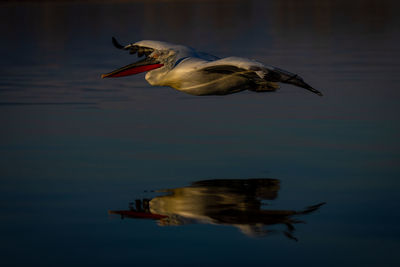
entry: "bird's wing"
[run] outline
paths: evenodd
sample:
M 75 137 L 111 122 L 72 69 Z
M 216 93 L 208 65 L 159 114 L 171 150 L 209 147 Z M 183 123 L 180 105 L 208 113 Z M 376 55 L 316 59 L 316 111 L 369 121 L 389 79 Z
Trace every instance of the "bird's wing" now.
M 244 76 L 255 82 L 259 85 L 262 85 L 270 89 L 275 89 L 279 88 L 278 82 L 282 83 L 286 83 L 301 87 L 321 96 L 323 94 L 306 83 L 304 81 L 300 76 L 282 69 L 266 65 L 256 61 L 244 58 L 230 57 L 208 63 L 202 70 L 210 73 L 233 74 Z
M 260 69 L 264 72 L 264 79 L 268 81 L 274 82 L 278 82 L 291 84 L 305 89 L 310 91 L 321 96 L 322 96 L 322 93 L 305 82 L 304 82 L 303 78 L 298 75 L 279 68 L 274 67 L 270 66 L 264 66 L 264 67 Z
M 258 68 L 252 69 L 231 65 L 225 64 L 227 65 L 215 65 L 204 67 L 201 71 L 212 74 L 231 75 L 236 75 L 244 77 L 248 79 L 253 85 L 256 91 L 262 90 L 259 88 L 264 88 L 263 92 L 264 91 L 276 90 L 280 87 L 276 82 L 272 81 L 268 81 L 260 76 Z
M 129 44 L 124 46 L 119 43 L 113 36 L 112 38 L 112 42 L 115 47 L 119 49 L 128 50 L 129 50 L 129 53 L 132 54 L 138 53 L 139 58 L 140 57 L 144 55 L 147 57 L 149 55 L 154 51 L 154 49 L 149 47 L 137 45 L 135 44 Z
M 282 69 L 275 67 L 266 65 L 261 63 L 257 61 L 244 58 L 234 57 L 230 57 L 212 62 L 215 65 L 231 65 L 248 71 L 257 74 L 260 78 L 269 83 L 275 84 L 278 82 L 291 84 L 308 90 L 318 95 L 322 96 L 321 92 L 312 87 L 303 80 L 303 78 L 298 75 Z
M 213 66 L 208 66 L 202 69 L 201 70 L 205 72 L 211 73 L 230 74 L 246 72 L 247 70 L 243 68 L 240 68 L 236 66 L 232 65 L 211 65 Z
M 232 65 L 211 65 L 213 66 L 208 66 L 201 69 L 201 71 L 208 73 L 222 74 L 229 75 L 233 75 L 233 74 L 256 80 L 260 80 L 262 79 L 255 71 L 250 69 L 242 68 Z

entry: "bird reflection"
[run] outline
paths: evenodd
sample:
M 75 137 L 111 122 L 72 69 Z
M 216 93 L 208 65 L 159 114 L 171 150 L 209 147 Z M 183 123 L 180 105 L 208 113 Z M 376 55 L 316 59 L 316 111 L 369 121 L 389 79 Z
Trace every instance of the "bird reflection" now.
M 182 225 L 194 223 L 201 223 L 231 225 L 239 228 L 241 232 L 249 236 L 265 236 L 272 233 L 283 233 L 286 237 L 298 241 L 294 234 L 296 224 L 305 222 L 294 218 L 317 211 L 325 203 L 321 203 L 307 207 L 301 210 L 290 210 L 268 209 L 267 201 L 276 200 L 280 187 L 280 181 L 276 179 L 220 179 L 216 180 L 207 180 L 194 182 L 189 186 L 158 191 L 165 194 L 151 199 L 138 199 L 133 203 L 129 203 L 129 210 L 117 210 L 109 211 L 110 214 L 119 214 L 123 218 L 140 218 L 157 220 L 160 226 L 171 225 Z M 273 228 L 283 228 L 283 230 L 269 229 Z

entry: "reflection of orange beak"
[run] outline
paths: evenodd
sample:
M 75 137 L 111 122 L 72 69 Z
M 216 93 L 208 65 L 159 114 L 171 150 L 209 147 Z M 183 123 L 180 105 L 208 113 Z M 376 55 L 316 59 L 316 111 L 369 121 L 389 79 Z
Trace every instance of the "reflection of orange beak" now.
M 148 219 L 159 220 L 165 218 L 169 217 L 168 216 L 159 214 L 155 214 L 146 212 L 141 212 L 129 210 L 121 210 L 113 211 L 111 210 L 107 212 L 110 214 L 116 214 L 120 215 L 124 217 L 131 218 L 139 218 Z
M 146 58 L 135 63 L 130 64 L 125 66 L 106 74 L 102 74 L 100 78 L 120 77 L 137 74 L 143 72 L 152 70 L 164 66 L 159 61 L 155 59 L 150 57 L 146 57 Z

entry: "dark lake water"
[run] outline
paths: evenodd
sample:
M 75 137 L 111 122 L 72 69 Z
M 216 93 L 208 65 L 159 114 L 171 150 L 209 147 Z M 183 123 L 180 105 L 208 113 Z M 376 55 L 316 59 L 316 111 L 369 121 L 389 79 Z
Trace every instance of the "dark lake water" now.
M 399 266 L 400 231 L 399 227 L 400 187 L 400 74 L 400 5 L 395 1 L 198 1 L 172 1 L 0 2 L 0 208 L 0 253 L 3 266 L 131 265 L 136 266 L 164 265 L 289 266 Z M 194 97 L 167 87 L 150 87 L 141 75 L 115 79 L 99 79 L 101 74 L 137 60 L 111 46 L 111 36 L 116 36 L 124 43 L 147 39 L 161 40 L 190 46 L 222 57 L 235 55 L 251 58 L 297 73 L 325 95 L 320 97 L 305 90 L 284 84 L 278 92 L 260 94 L 249 92 L 217 97 Z

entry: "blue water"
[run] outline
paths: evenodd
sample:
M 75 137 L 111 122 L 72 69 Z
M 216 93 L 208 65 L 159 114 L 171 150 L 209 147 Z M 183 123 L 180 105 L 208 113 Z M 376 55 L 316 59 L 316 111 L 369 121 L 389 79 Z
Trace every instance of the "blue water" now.
M 0 253 L 3 265 L 31 266 L 110 265 L 231 265 L 373 266 L 396 266 L 400 264 L 397 253 L 400 246 L 399 215 L 400 158 L 399 91 L 400 20 L 398 15 L 399 5 L 394 1 L 300 1 L 127 1 L 71 3 L 27 2 L 0 2 L 0 126 Z M 145 39 L 161 40 L 188 45 L 219 56 L 245 56 L 301 74 L 304 80 L 325 94 L 320 97 L 300 88 L 284 85 L 278 92 L 261 94 L 246 92 L 220 97 L 195 97 L 164 87 L 150 87 L 141 75 L 117 79 L 100 79 L 100 75 L 137 59 L 112 47 L 111 36 L 116 36 L 124 43 Z M 299 210 L 318 203 L 327 202 L 316 211 L 296 218 L 306 222 L 297 224 L 294 234 L 298 241 L 287 238 L 282 232 L 286 226 L 281 224 L 267 228 L 278 232 L 258 237 L 246 235 L 231 223 L 221 224 L 196 220 L 180 226 L 159 226 L 158 221 L 124 218 L 108 214 L 109 210 L 127 210 L 136 199 L 153 198 L 160 194 L 153 191 L 186 187 L 195 182 L 213 179 L 244 179 L 271 178 L 281 182 L 276 199 L 267 201 L 266 210 Z

